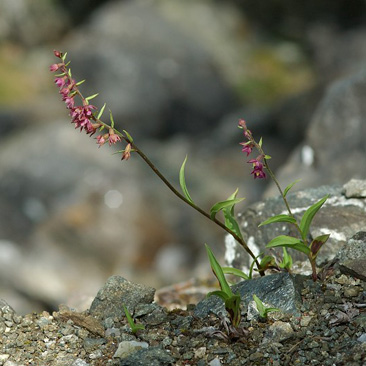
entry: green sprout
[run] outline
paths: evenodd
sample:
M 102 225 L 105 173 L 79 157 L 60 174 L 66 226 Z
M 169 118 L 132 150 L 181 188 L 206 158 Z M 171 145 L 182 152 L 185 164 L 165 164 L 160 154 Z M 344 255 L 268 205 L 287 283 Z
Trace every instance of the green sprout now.
M 266 307 L 260 299 L 254 294 L 253 293 L 253 298 L 255 302 L 257 310 L 258 310 L 260 318 L 263 319 L 267 319 L 268 315 L 268 313 L 277 311 L 281 311 L 277 308 L 273 307 Z
M 133 334 L 135 334 L 140 330 L 144 330 L 145 328 L 146 327 L 142 324 L 139 324 L 135 323 L 135 322 L 125 305 L 124 304 L 122 305 L 127 319 L 129 325 Z
M 208 257 L 210 262 L 211 268 L 219 283 L 221 290 L 211 292 L 206 295 L 209 296 L 218 296 L 223 300 L 225 304 L 225 308 L 229 316 L 230 321 L 234 327 L 238 327 L 240 323 L 241 317 L 240 303 L 241 299 L 240 295 L 233 293 L 226 279 L 222 268 L 215 257 L 213 253 L 207 244 L 205 244 L 206 249 Z

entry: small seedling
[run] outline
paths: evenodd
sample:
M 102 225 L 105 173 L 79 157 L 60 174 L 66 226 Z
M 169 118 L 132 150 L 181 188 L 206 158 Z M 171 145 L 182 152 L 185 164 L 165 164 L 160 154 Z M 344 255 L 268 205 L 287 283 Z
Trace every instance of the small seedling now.
M 240 295 L 233 293 L 226 279 L 222 268 L 215 257 L 213 253 L 207 244 L 205 244 L 206 249 L 209 259 L 212 271 L 218 280 L 221 290 L 211 292 L 206 296 L 210 296 L 214 295 L 222 298 L 225 304 L 225 308 L 229 316 L 230 320 L 234 327 L 238 327 L 240 323 L 241 317 L 240 303 L 241 299 Z
M 276 311 L 279 311 L 279 309 L 274 307 L 266 307 L 260 299 L 254 294 L 253 293 L 253 298 L 254 300 L 261 319 L 267 319 L 268 315 L 268 313 Z
M 145 328 L 146 327 L 142 324 L 139 324 L 135 323 L 135 322 L 125 305 L 122 305 L 127 319 L 129 325 L 133 334 L 135 334 L 140 330 L 144 330 Z

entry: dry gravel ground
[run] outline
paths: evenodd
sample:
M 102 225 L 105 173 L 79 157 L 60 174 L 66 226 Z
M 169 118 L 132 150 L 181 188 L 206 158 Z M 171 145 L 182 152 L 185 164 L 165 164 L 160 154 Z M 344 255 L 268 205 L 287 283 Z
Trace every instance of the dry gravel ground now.
M 87 312 L 81 313 L 74 312 L 64 307 L 51 315 L 47 312 L 18 316 L 5 301 L 0 301 L 0 366 L 47 365 L 57 366 L 156 365 L 186 365 L 211 366 L 228 365 L 232 366 L 247 365 L 273 366 L 294 365 L 346 365 L 353 366 L 366 365 L 366 282 L 342 274 L 336 269 L 329 269 L 327 273 L 323 273 L 323 280 L 316 283 L 307 280 L 301 294 L 303 302 L 300 317 L 290 316 L 279 312 L 271 314 L 267 322 L 256 319 L 248 321 L 243 308 L 243 317 L 240 329 L 232 332 L 226 325 L 225 319 L 220 319 L 213 315 L 206 319 L 198 319 L 193 316 L 194 306 L 189 306 L 187 310 L 175 310 L 169 311 L 157 304 L 147 304 L 140 308 L 137 321 L 145 325 L 146 329 L 138 332 L 137 336 L 132 334 L 126 321 L 110 320 L 101 322 Z

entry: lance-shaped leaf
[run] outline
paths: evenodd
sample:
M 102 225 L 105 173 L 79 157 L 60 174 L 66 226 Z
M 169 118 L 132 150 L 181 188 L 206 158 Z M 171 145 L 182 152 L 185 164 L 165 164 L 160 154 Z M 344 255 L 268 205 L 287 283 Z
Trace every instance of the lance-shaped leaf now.
M 253 293 L 253 298 L 255 302 L 257 309 L 261 318 L 267 318 L 268 313 L 270 312 L 279 311 L 279 309 L 278 308 L 270 307 L 266 307 L 260 299 L 254 294 Z
M 133 333 L 135 334 L 138 330 L 142 330 L 146 328 L 145 327 L 143 324 L 139 324 L 135 323 L 131 315 L 125 305 L 123 303 L 123 308 L 128 322 L 132 332 Z
M 258 227 L 272 223 L 283 222 L 285 222 L 295 224 L 297 222 L 295 218 L 289 215 L 284 214 L 280 214 L 272 217 L 264 221 L 258 225 Z
M 180 169 L 179 175 L 179 179 L 180 185 L 184 195 L 188 201 L 194 204 L 194 203 L 190 195 L 186 186 L 185 177 L 185 167 L 187 160 L 187 156 L 186 156 Z
M 300 179 L 297 180 L 289 184 L 284 190 L 284 197 L 286 197 L 286 196 L 289 191 L 294 185 L 300 181 L 302 180 Z
M 105 102 L 102 108 L 101 108 L 98 114 L 97 119 L 99 120 L 101 117 L 105 109 L 106 105 L 106 104 Z
M 217 291 L 213 291 L 208 293 L 206 296 L 208 297 L 212 296 L 216 296 L 220 297 L 223 301 L 225 301 L 229 299 L 229 295 L 224 292 L 225 291 L 218 290 Z
M 223 271 L 220 265 L 215 257 L 213 253 L 207 244 L 205 244 L 206 249 L 208 257 L 210 262 L 211 268 L 214 274 L 218 280 L 220 285 L 221 290 L 229 296 L 229 297 L 233 295 L 233 293 L 229 285 L 228 284 Z
M 279 267 L 285 269 L 290 270 L 292 266 L 293 262 L 291 255 L 289 255 L 286 249 L 286 247 L 283 247 L 283 258 L 281 263 L 279 263 Z
M 109 110 L 110 112 L 110 118 L 111 124 L 111 128 L 114 128 L 115 123 L 114 120 L 113 115 L 111 110 Z
M 230 212 L 229 210 L 225 210 L 224 208 L 223 212 L 225 220 L 225 226 L 236 234 L 239 238 L 243 239 L 240 229 L 239 225 L 234 217 Z
M 222 210 L 226 208 L 226 209 L 230 210 L 230 214 L 235 204 L 236 204 L 244 200 L 244 198 L 232 198 L 234 199 L 230 199 L 223 201 L 221 201 L 212 206 L 211 211 L 210 209 L 211 218 L 214 219 L 217 213 Z
M 325 234 L 319 236 L 314 239 L 313 240 L 310 245 L 311 256 L 314 260 L 316 258 L 318 253 L 321 248 L 327 241 L 330 235 L 331 234 Z
M 316 203 L 314 204 L 306 210 L 301 220 L 300 225 L 300 231 L 301 229 L 303 239 L 305 240 L 308 234 L 311 223 L 315 215 L 319 210 L 322 206 L 329 196 L 330 195 L 327 195 L 324 197 Z
M 235 204 L 245 199 L 243 198 L 236 199 L 236 197 L 238 190 L 237 188 L 236 190 L 227 200 L 216 203 L 211 209 L 210 214 L 211 212 L 211 218 L 214 219 L 217 213 L 222 210 L 224 216 L 225 222 L 225 226 L 236 234 L 239 238 L 243 239 L 239 226 L 234 216 L 234 208 Z
M 294 249 L 302 252 L 308 255 L 309 255 L 310 251 L 310 249 L 305 245 L 303 241 L 297 238 L 292 237 L 284 235 L 281 235 L 271 240 L 266 246 L 267 248 L 282 247 L 286 247 Z
M 125 130 L 123 130 L 123 131 L 130 143 L 133 143 L 133 139 L 131 135 Z
M 246 280 L 250 279 L 248 275 L 247 275 L 242 271 L 236 268 L 230 267 L 222 267 L 223 272 L 224 274 L 235 275 L 235 276 L 240 277 Z
M 89 101 L 93 99 L 99 95 L 99 93 L 95 93 L 97 94 L 94 94 L 85 98 L 86 101 Z

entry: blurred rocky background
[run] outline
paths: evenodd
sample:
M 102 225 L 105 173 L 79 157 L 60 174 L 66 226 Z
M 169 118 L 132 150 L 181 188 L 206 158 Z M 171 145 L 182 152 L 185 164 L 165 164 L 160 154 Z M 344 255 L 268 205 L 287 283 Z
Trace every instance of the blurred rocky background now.
M 136 155 L 125 163 L 106 146 L 98 149 L 95 140 L 74 130 L 47 67 L 55 61 L 52 50 L 68 51 L 74 76 L 79 80 L 87 79 L 82 89 L 87 94 L 100 93 L 93 103 L 101 107 L 105 102 L 113 112 L 118 129 L 127 129 L 134 137 L 136 143 L 177 186 L 179 168 L 187 153 L 186 179 L 192 197 L 208 210 L 213 203 L 226 198 L 237 188 L 246 201 L 238 210 L 275 192 L 268 181 L 254 181 L 238 144 L 243 138 L 236 121 L 244 117 L 255 136 L 262 136 L 267 153 L 273 156 L 271 163 L 284 185 L 300 177 L 303 181 L 297 188 L 315 187 L 321 184 L 345 183 L 351 178 L 366 178 L 366 112 L 365 108 L 366 86 L 366 3 L 362 0 L 291 1 L 287 0 L 248 1 L 228 0 L 87 0 L 0 0 L 0 297 L 5 299 L 20 313 L 43 309 L 52 309 L 62 302 L 84 310 L 108 277 L 113 273 L 156 288 L 196 276 L 205 275 L 209 270 L 202 243 L 209 243 L 218 255 L 223 254 L 224 233 L 176 199 Z

